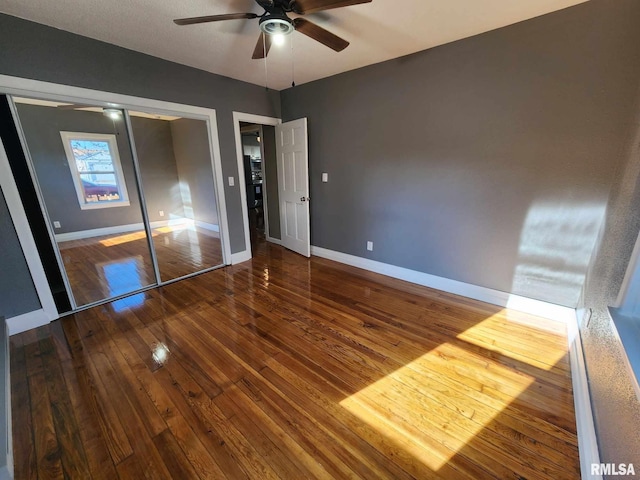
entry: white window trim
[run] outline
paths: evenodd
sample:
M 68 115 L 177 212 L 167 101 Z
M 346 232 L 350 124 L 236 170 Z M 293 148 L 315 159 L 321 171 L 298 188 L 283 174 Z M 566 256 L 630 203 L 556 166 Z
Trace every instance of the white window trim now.
M 127 188 L 118 151 L 116 136 L 112 134 L 103 134 L 61 131 L 60 133 L 64 148 L 76 191 L 81 210 L 87 210 L 128 206 L 130 205 Z M 86 200 L 81 178 L 81 172 L 78 171 L 75 157 L 71 148 L 70 140 L 78 140 L 101 141 L 108 143 L 114 167 L 114 172 L 116 176 L 118 189 L 121 199 L 117 201 L 88 203 Z

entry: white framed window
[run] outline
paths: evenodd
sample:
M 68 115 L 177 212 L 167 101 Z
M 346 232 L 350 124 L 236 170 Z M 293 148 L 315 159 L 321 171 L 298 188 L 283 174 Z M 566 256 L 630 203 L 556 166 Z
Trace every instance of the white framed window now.
M 125 181 L 118 152 L 116 136 L 112 134 L 101 134 L 60 131 L 61 136 L 79 202 L 81 209 L 95 209 L 130 205 Z

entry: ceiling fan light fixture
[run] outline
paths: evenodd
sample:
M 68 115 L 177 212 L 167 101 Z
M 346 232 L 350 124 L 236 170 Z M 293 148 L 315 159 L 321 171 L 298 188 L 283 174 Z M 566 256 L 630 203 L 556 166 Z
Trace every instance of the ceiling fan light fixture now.
M 277 34 L 272 35 L 272 40 L 273 44 L 277 46 L 281 46 L 285 44 L 285 35 L 279 33 Z
M 273 14 L 260 19 L 260 30 L 266 34 L 274 36 L 279 35 L 285 36 L 291 34 L 295 29 L 290 19 L 284 15 L 283 16 Z

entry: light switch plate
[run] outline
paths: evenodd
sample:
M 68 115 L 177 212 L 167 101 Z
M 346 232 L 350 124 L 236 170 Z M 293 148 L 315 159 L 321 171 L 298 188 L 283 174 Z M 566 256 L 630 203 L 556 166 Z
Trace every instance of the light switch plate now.
M 373 242 L 371 241 L 367 241 L 367 250 L 369 251 L 373 251 Z
M 229 186 L 234 186 L 235 184 L 235 178 L 233 177 L 228 177 L 228 180 Z
M 328 173 L 322 173 L 322 182 L 327 183 L 328 181 Z

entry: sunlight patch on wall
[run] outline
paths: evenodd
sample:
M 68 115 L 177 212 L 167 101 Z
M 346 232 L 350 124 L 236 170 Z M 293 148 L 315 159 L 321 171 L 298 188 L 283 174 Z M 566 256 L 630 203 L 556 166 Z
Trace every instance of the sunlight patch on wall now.
M 185 182 L 180 181 L 178 185 L 178 189 L 182 202 L 184 213 L 184 217 L 191 219 L 195 219 L 193 207 L 191 191 L 189 185 Z
M 340 405 L 391 441 L 402 450 L 401 455 L 409 455 L 433 471 L 437 471 L 466 446 L 514 400 L 535 382 L 535 378 L 497 364 L 469 368 L 469 352 L 449 343 L 445 343 L 341 401 Z M 455 389 L 450 386 L 456 378 L 465 377 Z
M 579 298 L 593 250 L 602 224 L 606 207 L 604 203 L 576 204 L 560 201 L 533 204 L 529 210 L 521 233 L 518 255 L 518 264 L 515 270 L 511 293 L 569 307 L 575 307 Z

